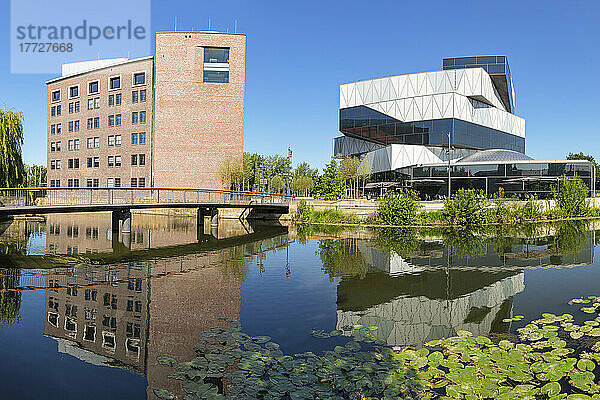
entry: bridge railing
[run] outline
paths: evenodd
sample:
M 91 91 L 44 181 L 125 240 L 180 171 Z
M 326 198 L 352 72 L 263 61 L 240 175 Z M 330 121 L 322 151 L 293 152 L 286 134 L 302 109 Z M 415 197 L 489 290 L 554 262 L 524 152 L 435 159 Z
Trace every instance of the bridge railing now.
M 274 193 L 254 192 L 207 189 L 181 188 L 142 188 L 122 187 L 118 188 L 112 187 L 85 187 L 81 188 L 0 188 L 0 207 L 79 205 L 118 205 L 155 204 L 228 204 L 235 205 L 268 204 L 279 205 L 288 204 L 292 196 Z

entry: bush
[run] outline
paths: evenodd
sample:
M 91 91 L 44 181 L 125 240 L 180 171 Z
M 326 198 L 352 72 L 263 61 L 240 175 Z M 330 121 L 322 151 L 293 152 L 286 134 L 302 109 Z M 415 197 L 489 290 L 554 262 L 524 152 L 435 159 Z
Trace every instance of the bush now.
M 443 212 L 443 217 L 445 221 L 452 225 L 458 225 L 466 227 L 479 226 L 485 224 L 489 218 L 489 213 L 485 206 L 486 200 L 486 196 L 482 190 L 466 189 L 461 189 L 452 197 L 445 200 Z
M 556 209 L 560 217 L 575 217 L 588 215 L 589 210 L 589 206 L 587 202 L 587 198 L 588 188 L 579 177 L 576 175 L 571 178 L 563 177 L 559 189 L 554 191 L 554 196 L 556 204 Z
M 538 200 L 536 196 L 533 196 L 526 201 L 523 205 L 517 207 L 518 211 L 518 215 L 520 216 L 521 220 L 537 220 L 542 219 L 544 214 L 542 209 L 542 205 L 536 200 Z
M 412 225 L 416 223 L 418 209 L 419 211 L 420 206 L 416 192 L 408 190 L 410 191 L 396 192 L 387 192 L 382 198 L 378 200 L 377 217 L 380 221 L 390 225 Z
M 298 204 L 296 214 L 296 218 L 298 221 L 307 222 L 310 220 L 311 215 L 313 212 L 313 208 L 312 206 L 308 204 L 306 200 L 300 200 Z

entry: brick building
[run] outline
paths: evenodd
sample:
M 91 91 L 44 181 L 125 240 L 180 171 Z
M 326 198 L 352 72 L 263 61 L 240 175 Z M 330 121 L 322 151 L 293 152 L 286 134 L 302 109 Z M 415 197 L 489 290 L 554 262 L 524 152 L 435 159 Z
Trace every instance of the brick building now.
M 213 32 L 158 32 L 156 36 L 156 55 L 131 60 L 122 58 L 63 64 L 62 76 L 47 82 L 48 98 L 48 138 L 47 149 L 48 185 L 52 187 L 177 187 L 222 188 L 217 173 L 220 162 L 227 156 L 242 156 L 243 143 L 245 66 L 245 35 Z

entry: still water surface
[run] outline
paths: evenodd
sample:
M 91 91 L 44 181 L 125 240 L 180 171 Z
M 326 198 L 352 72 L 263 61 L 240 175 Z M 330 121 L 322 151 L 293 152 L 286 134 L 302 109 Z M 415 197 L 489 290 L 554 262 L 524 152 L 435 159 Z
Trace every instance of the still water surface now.
M 110 231 L 110 214 L 91 214 L 48 215 L 42 218 L 0 223 L 0 372 L 4 383 L 1 398 L 39 399 L 154 399 L 153 388 L 167 388 L 181 396 L 181 383 L 167 377 L 173 370 L 158 364 L 156 357 L 169 354 L 182 361 L 193 359 L 199 332 L 223 324 L 219 316 L 241 321 L 244 331 L 251 335 L 270 335 L 286 354 L 329 349 L 350 339 L 344 336 L 323 340 L 309 335 L 313 328 L 332 330 L 358 324 L 379 326 L 375 336 L 393 346 L 420 346 L 429 340 L 452 335 L 460 328 L 479 334 L 508 334 L 543 312 L 573 312 L 566 302 L 577 296 L 599 294 L 600 270 L 596 265 L 598 236 L 592 227 L 583 225 L 550 226 L 483 237 L 461 233 L 398 231 L 363 231 L 319 232 L 295 227 L 223 221 L 213 234 L 200 234 L 194 218 L 168 216 L 134 215 L 131 236 L 113 235 Z M 526 316 L 520 326 L 501 322 L 512 315 Z

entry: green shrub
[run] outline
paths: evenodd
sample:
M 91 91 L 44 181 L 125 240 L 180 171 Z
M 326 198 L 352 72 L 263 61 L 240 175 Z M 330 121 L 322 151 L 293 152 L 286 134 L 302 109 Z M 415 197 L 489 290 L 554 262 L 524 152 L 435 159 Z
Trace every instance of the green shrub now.
M 482 190 L 468 189 L 461 188 L 453 197 L 446 199 L 442 215 L 445 221 L 452 225 L 457 225 L 466 227 L 479 226 L 488 222 L 489 217 L 489 213 L 486 207 L 486 196 Z
M 443 221 L 444 220 L 443 215 L 443 211 L 441 210 L 433 210 L 429 211 L 425 211 L 421 213 L 419 215 L 421 222 L 422 225 L 433 225 Z
M 412 225 L 416 223 L 417 217 L 417 213 L 420 207 L 417 194 L 413 191 L 408 190 L 401 192 L 387 192 L 382 198 L 378 200 L 377 207 L 377 218 L 384 223 L 391 225 Z
M 309 222 L 314 223 L 358 223 L 359 219 L 354 215 L 346 214 L 341 211 L 337 209 L 327 209 L 323 210 L 313 210 L 310 216 Z
M 580 178 L 576 175 L 573 177 L 568 178 L 563 175 L 563 179 L 560 183 L 558 190 L 554 189 L 554 196 L 556 204 L 556 210 L 560 217 L 573 217 L 584 216 L 588 214 L 589 208 L 587 201 L 588 188 Z
M 307 222 L 310 220 L 311 215 L 313 212 L 313 206 L 309 205 L 306 200 L 300 200 L 298 204 L 296 214 L 296 218 L 298 221 Z
M 537 201 L 537 197 L 533 196 L 527 200 L 523 205 L 517 206 L 518 214 L 521 220 L 538 220 L 542 219 L 543 215 L 544 215 L 542 205 Z

